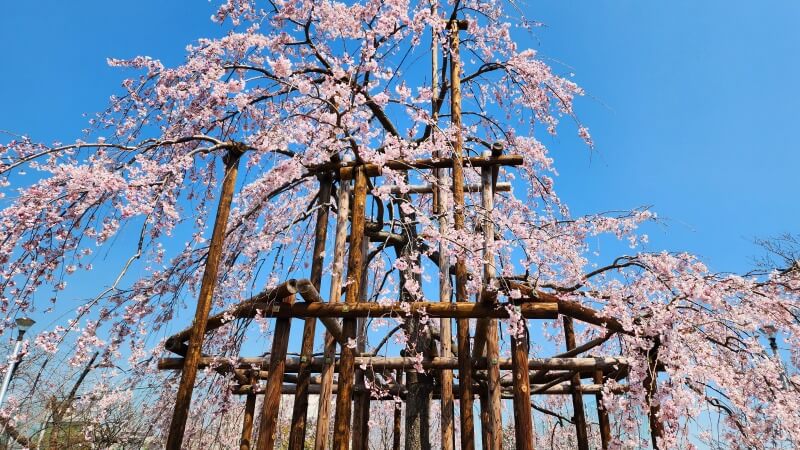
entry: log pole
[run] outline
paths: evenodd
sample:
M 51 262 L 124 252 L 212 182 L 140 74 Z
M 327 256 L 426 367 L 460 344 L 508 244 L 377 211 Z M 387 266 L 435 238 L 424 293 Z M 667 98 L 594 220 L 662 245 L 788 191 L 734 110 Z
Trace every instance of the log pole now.
M 341 298 L 343 266 L 346 247 L 348 218 L 350 209 L 350 199 L 351 185 L 349 181 L 342 180 L 337 191 L 337 205 L 336 228 L 334 240 L 334 248 L 329 295 L 329 303 L 339 303 Z M 335 368 L 336 342 L 332 334 L 328 331 L 325 335 L 324 357 L 321 372 L 321 381 L 314 450 L 326 450 L 328 441 L 331 401 Z
M 589 450 L 588 435 L 582 395 L 580 391 L 581 379 L 579 374 L 575 373 L 571 379 L 572 395 L 574 414 L 574 421 L 576 429 L 576 436 L 579 450 Z M 564 332 L 567 350 L 573 350 L 576 346 L 573 319 L 563 315 Z
M 270 361 L 262 410 L 262 414 L 257 443 L 257 450 L 273 450 L 278 430 L 278 420 L 281 398 L 281 390 L 286 363 L 286 357 L 290 335 L 291 319 L 287 318 L 276 319 L 270 356 Z M 295 299 L 294 295 L 283 299 L 283 303 L 292 303 Z
M 295 394 L 291 426 L 288 446 L 288 450 L 303 450 L 304 446 L 308 408 L 308 397 L 309 377 L 311 376 L 310 365 L 312 357 L 316 325 L 316 318 L 306 318 L 303 331 L 301 351 L 301 365 L 298 373 L 297 390 Z M 325 247 L 327 236 L 328 221 L 331 193 L 331 178 L 328 174 L 319 179 L 320 186 L 318 196 L 320 207 L 317 214 L 315 228 L 315 234 L 310 279 L 311 283 L 318 293 L 321 286 Z
M 596 398 L 598 418 L 600 431 L 602 450 L 606 450 L 610 447 L 611 435 L 610 421 L 606 408 L 602 405 L 603 397 L 602 391 L 598 391 Z M 595 370 L 593 375 L 594 383 L 602 386 L 604 382 L 603 370 Z
M 452 370 L 445 369 L 440 372 L 441 398 L 440 411 L 441 417 L 441 444 L 442 450 L 454 450 L 454 403 L 453 384 L 454 378 Z M 447 208 L 445 198 L 445 169 L 434 169 L 436 183 L 433 191 L 434 212 L 438 217 L 439 230 L 441 235 L 446 235 L 449 228 Z M 450 276 L 450 262 L 448 248 L 444 241 L 440 241 L 438 266 L 439 270 L 439 302 L 452 302 L 452 292 Z M 436 99 L 439 95 L 439 34 L 433 31 L 431 44 L 432 64 L 431 68 L 432 98 Z M 440 318 L 440 355 L 446 357 L 452 357 L 452 320 L 448 318 Z M 436 102 L 432 102 L 432 115 L 434 123 L 438 125 L 438 112 Z M 438 14 L 438 0 L 433 0 L 431 7 L 434 17 Z M 440 157 L 439 150 L 434 150 L 434 157 Z M 432 141 L 436 142 L 435 130 L 432 134 Z
M 237 147 L 228 151 L 224 159 L 225 168 L 221 191 L 199 295 L 194 319 L 185 358 L 166 445 L 167 450 L 180 450 L 181 448 L 197 373 L 197 367 L 201 353 L 208 316 L 210 312 L 213 294 L 216 285 L 223 248 L 225 234 L 238 172 L 238 165 L 243 152 Z
M 252 446 L 254 416 L 256 403 L 256 393 L 247 393 L 246 398 L 242 429 L 239 450 L 251 450 Z M 258 377 L 251 377 L 251 383 L 255 383 Z
M 488 399 L 489 403 L 488 426 L 488 450 L 502 450 L 502 409 L 499 360 L 499 334 L 498 319 L 492 317 L 488 322 L 486 341 L 487 358 L 489 363 L 488 376 Z M 494 279 L 496 274 L 494 244 L 495 238 L 494 223 L 492 217 L 493 208 L 492 167 L 481 168 L 481 177 L 482 191 L 481 195 L 483 220 L 482 229 L 484 237 L 483 254 L 484 263 L 483 274 L 484 286 L 486 286 Z M 491 152 L 485 151 L 483 157 L 491 157 Z
M 461 65 L 459 53 L 459 29 L 457 21 L 449 23 L 450 33 L 450 77 L 451 91 L 450 95 L 451 125 L 456 129 L 452 160 L 452 173 L 454 212 L 453 228 L 456 232 L 464 229 L 464 185 L 463 162 L 463 143 L 461 109 Z M 472 373 L 470 356 L 469 319 L 457 319 L 457 335 L 460 384 L 465 387 L 460 392 L 459 401 L 461 433 L 461 450 L 474 450 L 473 400 L 472 385 Z M 467 272 L 465 256 L 459 253 L 456 260 L 456 302 L 467 302 Z
M 362 252 L 362 242 L 364 238 L 367 182 L 366 174 L 363 166 L 357 166 L 355 170 L 354 191 L 350 237 L 350 250 L 348 261 L 346 296 L 345 300 L 348 305 L 353 305 L 357 303 L 360 295 L 361 270 L 364 263 L 364 256 Z M 342 347 L 339 367 L 339 376 L 334 427 L 334 442 L 333 449 L 338 450 L 349 450 L 351 423 L 352 401 L 352 390 L 354 383 L 354 367 L 355 349 L 348 345 Z M 356 318 L 344 318 L 343 323 L 343 331 L 346 339 L 356 338 Z
M 523 328 L 519 336 L 512 336 L 511 342 L 512 350 L 513 402 L 515 425 L 516 448 L 520 450 L 533 450 L 533 428 L 531 403 L 530 378 L 527 363 L 529 351 L 529 336 L 526 322 L 522 318 L 521 323 Z

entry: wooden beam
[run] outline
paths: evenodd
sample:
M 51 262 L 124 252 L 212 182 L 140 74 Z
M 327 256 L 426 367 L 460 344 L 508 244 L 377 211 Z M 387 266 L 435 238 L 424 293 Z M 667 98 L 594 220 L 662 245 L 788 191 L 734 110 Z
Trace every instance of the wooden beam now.
M 582 358 L 528 358 L 528 370 L 535 370 L 543 369 L 554 370 L 591 371 L 598 369 L 609 369 L 628 366 L 628 359 L 624 357 L 584 357 Z M 406 369 L 414 366 L 417 362 L 416 358 L 404 357 L 359 356 L 354 358 L 354 363 L 360 365 L 368 365 L 375 369 Z M 420 363 L 425 370 L 458 369 L 460 364 L 460 357 L 435 357 L 422 360 Z M 271 359 L 262 357 L 247 357 L 236 359 L 233 365 L 237 367 L 250 368 L 254 366 L 264 367 Z M 159 370 L 180 370 L 183 364 L 183 358 L 161 358 L 158 364 Z M 215 365 L 224 366 L 231 366 L 230 359 L 209 357 L 199 359 L 199 368 L 204 368 Z M 285 371 L 296 371 L 300 365 L 300 358 L 292 357 L 286 359 Z M 471 363 L 471 368 L 478 370 L 485 370 L 488 366 L 486 357 L 474 359 Z M 500 369 L 509 369 L 513 368 L 512 358 L 500 358 L 498 362 Z M 314 357 L 311 362 L 311 370 L 318 370 L 323 367 L 324 357 Z
M 297 285 L 298 292 L 305 301 L 309 303 L 320 303 L 323 301 L 320 296 L 315 286 L 309 280 L 298 280 Z M 330 317 L 319 317 L 319 319 L 326 328 L 327 332 L 334 338 L 339 345 L 344 345 L 346 344 L 341 326 L 337 319 Z M 314 319 L 310 319 L 310 315 L 307 320 L 316 320 Z
M 502 409 L 499 361 L 499 328 L 498 319 L 490 317 L 486 331 L 486 342 L 487 358 L 489 362 L 488 375 L 488 420 L 488 450 L 502 450 Z M 482 167 L 481 172 L 481 183 L 482 187 L 481 196 L 483 218 L 482 223 L 482 230 L 484 238 L 483 251 L 483 273 L 484 287 L 488 285 L 496 276 L 494 247 L 495 235 L 495 228 L 492 216 L 493 210 L 492 167 Z M 482 155 L 488 158 L 492 155 L 487 151 Z M 522 369 L 526 371 L 523 361 Z M 476 349 L 476 355 L 480 356 Z
M 542 385 L 531 385 L 531 396 L 538 395 L 571 395 L 573 389 L 569 382 L 554 385 L 549 387 L 545 390 L 540 389 Z M 231 387 L 231 393 L 235 395 L 245 395 L 251 393 L 258 395 L 263 395 L 265 390 L 263 385 L 254 386 L 252 385 L 240 385 Z M 389 394 L 380 398 L 373 398 L 372 401 L 395 401 L 395 395 L 405 399 L 406 392 L 396 387 L 389 390 Z M 579 392 L 585 395 L 589 394 L 593 395 L 602 389 L 603 385 L 591 384 L 582 384 L 579 390 Z M 296 384 L 283 384 L 280 388 L 281 394 L 290 395 L 294 393 L 296 389 Z M 350 387 L 352 392 L 369 392 L 369 389 L 362 385 L 355 385 Z M 309 389 L 310 394 L 314 395 L 320 393 L 320 387 L 316 385 L 312 385 Z M 503 390 L 502 399 L 513 399 L 513 393 L 509 390 Z M 621 386 L 611 391 L 620 394 L 628 391 L 627 386 Z M 461 391 L 461 385 L 454 385 L 454 392 L 457 396 Z M 440 398 L 440 391 L 437 387 L 433 393 L 434 398 Z M 332 387 L 333 393 L 337 393 L 340 385 L 336 384 Z
M 246 396 L 242 429 L 239 450 L 251 450 L 252 448 L 253 427 L 256 402 L 256 395 L 253 393 L 248 393 Z M 251 384 L 258 378 L 256 377 L 251 378 Z
M 454 409 L 455 405 L 453 389 L 454 379 L 453 371 L 446 369 L 439 372 L 439 379 L 441 387 L 441 403 L 440 407 L 441 423 L 441 444 L 442 450 L 454 450 L 455 442 Z M 439 233 L 446 236 L 450 228 L 447 204 L 445 200 L 446 192 L 446 174 L 445 169 L 435 169 L 434 173 L 437 181 L 435 185 L 425 185 L 426 189 L 419 189 L 415 193 L 428 193 L 428 187 L 433 194 L 434 212 L 438 217 Z M 446 241 L 441 240 L 439 244 L 438 268 L 439 274 L 439 302 L 448 303 L 453 301 L 450 273 L 450 266 L 449 249 Z M 452 345 L 452 320 L 448 318 L 440 318 L 439 325 L 440 356 L 449 357 L 453 356 Z M 440 42 L 438 33 L 432 33 L 431 49 L 432 57 L 432 98 L 437 99 L 439 95 L 439 73 L 438 63 Z M 432 102 L 432 111 L 433 121 L 438 124 L 438 113 L 437 102 Z M 432 11 L 434 15 L 438 14 L 436 2 L 432 2 Z M 439 158 L 441 153 L 435 149 L 432 156 Z M 432 132 L 432 138 L 435 142 L 436 134 Z M 478 185 L 468 185 L 467 190 L 471 187 L 478 187 Z
M 459 158 L 459 162 L 445 158 L 439 158 L 421 159 L 408 161 L 402 160 L 387 160 L 381 167 L 374 164 L 365 164 L 355 161 L 340 163 L 328 163 L 307 167 L 308 174 L 319 174 L 325 172 L 335 172 L 343 179 L 352 179 L 354 166 L 363 166 L 367 176 L 376 176 L 380 174 L 382 168 L 386 168 L 399 171 L 419 169 L 423 170 L 428 169 L 466 167 L 479 168 L 497 166 L 519 166 L 524 164 L 524 158 L 520 155 L 503 155 L 495 157 L 477 157 Z M 463 153 L 463 136 L 458 136 L 456 141 L 452 143 L 454 147 L 460 147 Z M 458 121 L 460 126 L 461 116 L 460 118 L 461 109 L 459 104 L 458 109 Z M 460 80 L 456 80 L 458 84 L 458 97 L 460 100 Z M 454 125 L 457 118 L 452 115 Z M 451 68 L 453 61 L 451 58 Z M 456 92 L 455 88 L 451 92 Z
M 426 184 L 422 185 L 409 185 L 401 188 L 400 186 L 389 186 L 390 191 L 393 195 L 404 194 L 431 194 L 434 190 L 439 188 L 437 186 L 430 184 Z M 511 183 L 507 182 L 501 182 L 497 184 L 495 192 L 509 192 L 511 189 Z M 464 188 L 465 192 L 474 193 L 481 191 L 481 184 L 467 184 Z M 438 182 L 443 184 L 443 181 Z
M 329 328 L 325 335 L 323 358 L 323 362 L 321 366 L 321 384 L 314 446 L 314 450 L 326 450 L 328 442 L 331 400 L 333 389 L 334 364 L 336 353 L 336 342 L 339 341 L 342 346 L 346 345 L 343 332 L 339 340 L 334 337 Z M 349 181 L 341 180 L 337 194 L 337 204 L 336 229 L 334 241 L 333 259 L 331 269 L 329 295 L 329 303 L 338 303 L 341 299 L 341 295 L 343 268 L 347 236 L 347 229 L 350 206 L 350 197 L 351 185 Z
M 599 424 L 601 440 L 602 450 L 608 450 L 611 442 L 611 430 L 608 412 L 602 404 L 603 398 L 602 389 L 595 395 L 596 399 Z M 595 384 L 602 385 L 604 382 L 603 370 L 595 370 L 593 378 Z
M 288 446 L 288 450 L 303 450 L 305 446 L 306 424 L 308 409 L 308 397 L 309 377 L 311 376 L 310 363 L 313 356 L 313 350 L 316 327 L 316 318 L 305 318 L 301 348 L 301 363 L 298 373 L 297 390 L 295 394 Z M 303 283 L 301 291 L 302 298 L 313 297 L 319 301 L 319 291 L 321 285 L 325 247 L 327 237 L 328 219 L 330 206 L 332 182 L 331 177 L 327 174 L 320 177 L 319 181 L 320 185 L 318 195 L 319 208 L 317 214 L 315 228 L 310 279 L 309 283 Z M 334 319 L 329 319 L 328 327 L 339 325 Z
M 197 372 L 198 361 L 200 357 L 214 290 L 216 286 L 221 258 L 223 251 L 224 239 L 237 177 L 239 161 L 243 153 L 241 149 L 236 147 L 228 151 L 224 159 L 225 167 L 220 196 L 199 294 L 195 315 L 190 334 L 188 346 L 169 430 L 166 446 L 167 450 L 180 450 L 181 448 Z
M 281 386 L 286 365 L 286 359 L 291 327 L 291 318 L 280 318 L 275 321 L 275 327 L 273 336 L 267 380 L 257 443 L 257 450 L 273 450 L 276 438 L 281 396 Z M 294 295 L 282 299 L 284 303 L 294 303 Z
M 216 314 L 208 318 L 206 323 L 205 332 L 207 333 L 220 327 L 231 321 L 231 318 L 251 318 L 256 316 L 257 309 L 263 309 L 268 305 L 272 303 L 278 302 L 283 298 L 297 293 L 297 280 L 290 279 L 273 288 L 269 289 L 242 302 L 221 313 Z M 195 327 L 193 326 L 181 331 L 168 338 L 165 344 L 165 348 L 174 353 L 184 356 L 186 347 L 182 344 L 191 338 L 190 337 Z
M 361 317 L 376 317 L 387 316 L 406 317 L 412 315 L 424 315 L 431 318 L 440 318 L 444 317 L 455 318 L 505 318 L 509 316 L 505 308 L 498 308 L 494 305 L 480 304 L 469 302 L 442 303 L 438 302 L 380 303 L 315 303 L 299 302 L 291 305 L 285 304 L 259 304 L 264 317 L 284 318 L 331 317 L 350 319 Z M 554 319 L 558 317 L 558 305 L 554 303 L 542 303 L 536 302 L 519 305 L 522 316 L 529 319 Z
M 523 327 L 519 336 L 512 336 L 511 342 L 512 360 L 512 372 L 513 382 L 512 386 L 516 444 L 517 450 L 533 450 L 533 431 L 532 414 L 530 398 L 531 392 L 529 370 L 526 366 L 529 352 L 529 336 L 527 326 L 524 321 L 519 326 Z
M 461 87 L 460 80 L 461 72 L 459 27 L 457 23 L 451 23 L 449 28 L 450 64 L 450 90 L 451 126 L 456 129 L 454 145 L 452 158 L 448 165 L 452 169 L 454 212 L 454 231 L 464 230 L 464 181 L 463 166 L 467 164 L 463 156 L 463 144 L 461 108 Z M 457 320 L 457 336 L 460 380 L 465 386 L 460 395 L 459 399 L 461 434 L 461 450 L 474 450 L 473 395 L 471 391 L 472 381 L 469 335 L 469 321 L 464 318 Z M 467 273 L 465 257 L 458 254 L 456 261 L 456 302 L 467 302 Z
M 356 166 L 354 189 L 354 198 L 350 236 L 346 292 L 346 306 L 352 307 L 357 304 L 360 295 L 361 273 L 364 262 L 364 256 L 362 252 L 362 242 L 364 238 L 367 179 L 363 166 Z M 352 400 L 352 387 L 354 383 L 354 367 L 355 349 L 348 345 L 341 348 L 341 356 L 339 364 L 339 391 L 337 395 L 336 412 L 334 427 L 334 442 L 333 449 L 338 450 L 349 450 L 350 436 Z M 343 329 L 345 338 L 349 340 L 355 338 L 356 321 L 351 316 L 343 319 Z M 326 306 L 340 306 L 331 304 Z
M 576 430 L 577 443 L 579 450 L 589 450 L 588 433 L 583 401 L 580 391 L 581 379 L 579 375 L 575 373 L 570 382 L 573 389 L 572 397 L 574 413 L 574 422 Z M 563 320 L 564 332 L 567 350 L 573 350 L 576 346 L 576 342 L 574 330 L 573 319 L 564 315 Z

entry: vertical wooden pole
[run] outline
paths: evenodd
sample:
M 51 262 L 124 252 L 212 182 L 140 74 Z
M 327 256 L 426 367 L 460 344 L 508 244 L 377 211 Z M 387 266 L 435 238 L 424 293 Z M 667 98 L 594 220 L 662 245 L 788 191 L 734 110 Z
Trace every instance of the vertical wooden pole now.
M 353 417 L 352 450 L 368 450 L 369 426 L 368 428 L 369 413 L 370 393 L 366 391 L 355 393 Z M 366 318 L 362 317 L 357 319 L 357 350 L 360 354 L 366 351 Z M 359 301 L 363 302 L 366 301 L 366 294 L 368 283 L 368 260 L 362 268 Z M 355 368 L 355 384 L 361 386 L 365 385 L 365 372 L 360 368 Z M 362 243 L 362 253 L 366 255 L 369 253 L 369 244 L 368 239 L 364 239 Z
M 603 395 L 601 390 L 596 395 L 597 408 L 600 431 L 602 449 L 606 450 L 609 448 L 611 437 L 610 423 L 608 413 L 604 406 L 602 405 Z M 603 371 L 598 369 L 594 373 L 593 378 L 595 384 L 603 385 L 604 379 Z
M 256 394 L 251 392 L 247 394 L 246 398 L 242 430 L 240 441 L 240 450 L 251 450 L 252 446 L 253 428 L 254 417 L 256 402 Z M 257 376 L 250 376 L 252 386 L 257 382 L 258 378 Z
M 365 210 L 367 183 L 364 165 L 354 167 L 354 198 L 350 237 L 350 251 L 348 259 L 348 266 L 346 292 L 346 303 L 351 304 L 357 303 L 360 293 L 361 272 L 364 261 L 364 256 L 362 252 L 362 242 L 364 238 L 365 220 Z M 347 344 L 342 350 L 340 359 L 335 421 L 334 426 L 334 450 L 347 450 L 350 442 L 350 434 L 352 403 L 351 404 L 354 379 L 354 356 L 355 349 Z M 356 318 L 344 318 L 343 323 L 343 333 L 346 339 L 354 339 L 356 330 Z
M 489 412 L 490 414 L 488 391 L 488 385 L 484 385 L 484 383 L 478 383 L 481 387 L 479 390 L 478 395 L 480 403 L 481 435 L 481 449 L 490 449 L 489 435 L 488 431 L 489 427 Z
M 329 302 L 336 303 L 340 301 L 342 285 L 342 278 L 347 236 L 347 227 L 349 220 L 351 186 L 349 180 L 341 180 L 337 194 L 337 204 L 336 229 L 334 241 L 334 248 L 329 295 Z M 321 381 L 314 450 L 325 450 L 328 442 L 331 399 L 335 364 L 336 342 L 329 332 L 325 333 L 324 362 L 321 374 Z
M 453 151 L 453 167 L 452 171 L 453 185 L 453 200 L 455 204 L 453 226 L 456 231 L 464 229 L 464 196 L 463 153 L 463 136 L 461 130 L 462 123 L 461 116 L 461 89 L 460 80 L 461 72 L 459 52 L 459 29 L 457 21 L 450 21 L 450 71 L 451 93 L 450 97 L 451 125 L 458 130 L 455 135 Z M 474 450 L 473 401 L 472 384 L 472 373 L 470 353 L 469 326 L 469 319 L 457 319 L 457 335 L 460 385 L 459 400 L 461 431 L 461 450 Z M 456 262 L 456 302 L 467 302 L 467 271 L 465 258 L 463 254 L 458 254 Z
M 573 407 L 574 411 L 574 421 L 576 429 L 576 435 L 579 450 L 587 450 L 589 449 L 587 428 L 582 395 L 580 391 L 581 378 L 579 373 L 575 373 L 571 379 Z M 563 321 L 565 338 L 567 350 L 571 350 L 575 348 L 576 344 L 573 321 L 571 317 L 563 316 Z
M 220 262 L 222 254 L 225 234 L 238 172 L 238 163 L 243 153 L 241 149 L 235 148 L 228 151 L 224 159 L 225 169 L 220 199 L 218 205 L 206 263 L 200 289 L 197 306 L 180 381 L 166 445 L 167 450 L 181 450 L 192 395 L 208 317 L 211 307 L 213 293 L 216 285 Z
M 533 428 L 531 402 L 530 381 L 528 368 L 529 340 L 527 321 L 524 318 L 522 336 L 512 336 L 511 343 L 512 348 L 513 400 L 515 427 L 516 449 L 521 450 L 533 450 Z
M 448 369 L 442 369 L 440 373 L 441 397 L 440 403 L 441 417 L 441 445 L 443 450 L 454 450 L 454 414 L 453 371 Z M 446 243 L 440 241 L 439 250 L 439 302 L 452 302 L 452 292 L 450 276 L 450 259 Z M 448 214 L 444 195 L 445 173 L 444 169 L 435 169 L 437 183 L 434 192 L 434 212 L 438 215 L 439 229 L 441 235 L 446 235 L 449 229 Z M 440 354 L 444 357 L 452 357 L 452 322 L 450 318 L 440 318 Z M 439 97 L 438 72 L 439 42 L 438 33 L 433 32 L 431 45 L 432 61 L 431 79 L 432 89 L 432 99 Z M 438 112 L 434 101 L 432 105 L 433 122 L 438 124 Z M 438 13 L 438 0 L 433 0 L 431 8 L 434 18 Z M 436 126 L 430 133 L 435 144 Z M 441 153 L 435 149 L 433 157 L 438 157 Z
M 491 450 L 502 450 L 502 427 L 501 394 L 499 360 L 499 338 L 498 319 L 494 318 L 488 321 L 486 344 L 488 365 L 488 384 L 489 408 L 488 423 L 489 427 L 487 431 L 489 435 L 488 443 Z M 484 263 L 483 276 L 484 286 L 487 287 L 496 274 L 494 245 L 495 237 L 494 223 L 492 218 L 493 206 L 492 167 L 484 167 L 481 172 L 482 186 L 483 229 L 484 239 L 483 253 Z M 487 157 L 491 156 L 491 152 L 487 151 L 482 156 Z
M 277 425 L 281 399 L 281 391 L 285 369 L 287 350 L 290 336 L 291 318 L 281 318 L 275 320 L 275 326 L 270 356 L 270 361 L 262 409 L 262 415 L 257 443 L 257 450 L 272 450 L 277 436 Z M 282 299 L 282 303 L 292 304 L 296 298 L 292 295 Z
M 663 435 L 663 425 L 658 418 L 660 411 L 660 407 L 658 403 L 655 399 L 657 392 L 657 367 L 659 342 L 657 340 L 653 347 L 647 352 L 648 368 L 644 382 L 644 386 L 646 391 L 646 400 L 649 408 L 648 413 L 650 431 L 653 448 L 655 450 L 659 450 L 658 441 Z
M 309 383 L 311 374 L 310 365 L 313 355 L 313 348 L 317 318 L 305 318 L 301 351 L 301 362 L 298 374 L 296 391 L 293 408 L 293 415 L 288 446 L 289 450 L 303 450 L 306 431 L 306 421 L 308 409 Z M 319 178 L 320 186 L 318 195 L 319 209 L 317 215 L 315 227 L 315 239 L 312 257 L 310 280 L 316 289 L 320 291 L 324 257 L 324 253 L 327 234 L 331 187 L 331 175 L 325 175 Z
M 399 404 L 395 403 L 394 415 L 393 420 L 393 441 L 392 450 L 400 450 L 401 446 L 402 420 L 402 403 Z M 403 372 L 398 370 L 397 380 L 399 384 L 403 384 Z

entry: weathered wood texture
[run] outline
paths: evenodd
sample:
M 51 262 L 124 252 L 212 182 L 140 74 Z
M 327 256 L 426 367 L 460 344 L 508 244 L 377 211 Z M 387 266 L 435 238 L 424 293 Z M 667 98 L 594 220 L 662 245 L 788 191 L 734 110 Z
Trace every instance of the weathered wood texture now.
M 242 429 L 239 448 L 241 450 L 252 450 L 253 429 L 256 400 L 256 395 L 253 393 L 248 393 L 246 397 L 244 412 Z
M 449 164 L 452 168 L 453 200 L 455 204 L 453 226 L 455 231 L 464 230 L 464 180 L 463 167 L 466 163 L 463 157 L 463 145 L 461 109 L 461 65 L 459 49 L 460 44 L 458 23 L 452 21 L 449 25 L 450 73 L 450 90 L 451 125 L 456 129 L 452 158 Z M 473 450 L 474 444 L 473 395 L 471 391 L 472 379 L 470 356 L 469 327 L 469 321 L 465 319 L 458 319 L 457 324 L 457 334 L 460 381 L 466 386 L 462 391 L 459 399 L 461 434 L 461 450 Z M 467 302 L 467 275 L 466 262 L 463 255 L 458 255 L 456 261 L 456 302 Z
M 528 370 L 550 370 L 593 371 L 599 369 L 614 369 L 628 366 L 628 359 L 623 357 L 583 357 L 579 358 L 528 358 Z M 407 369 L 414 366 L 417 361 L 415 358 L 405 357 L 359 356 L 354 358 L 354 363 L 360 365 L 368 365 L 375 369 Z M 420 364 L 425 370 L 458 369 L 460 365 L 460 357 L 435 357 L 421 360 Z M 249 368 L 253 365 L 264 367 L 271 359 L 262 357 L 236 358 L 236 365 L 245 368 Z M 181 370 L 183 363 L 183 358 L 161 358 L 158 365 L 160 370 Z M 211 357 L 204 357 L 199 359 L 199 368 L 203 368 L 216 365 L 231 366 L 230 360 Z M 477 370 L 484 370 L 488 367 L 487 358 L 475 358 L 470 361 L 470 367 Z M 298 370 L 300 365 L 300 358 L 292 357 L 286 359 L 286 371 L 290 372 Z M 324 357 L 314 357 L 311 362 L 312 371 L 322 369 L 324 362 Z M 510 369 L 514 366 L 511 358 L 499 358 L 498 366 L 502 369 Z M 334 366 L 340 367 L 338 360 Z
M 577 442 L 579 450 L 589 450 L 588 435 L 587 425 L 585 416 L 583 400 L 580 390 L 581 380 L 579 375 L 575 374 L 571 379 L 570 383 L 573 390 L 572 396 L 574 414 L 573 419 L 575 425 Z M 564 332 L 567 350 L 571 350 L 575 348 L 576 344 L 573 319 L 564 315 L 563 320 Z
M 347 344 L 343 335 L 337 339 L 330 331 L 329 326 L 325 336 L 323 364 L 321 368 L 321 382 L 314 450 L 326 450 L 328 441 L 331 401 L 333 387 L 334 365 L 337 341 L 343 346 Z M 334 240 L 334 251 L 330 277 L 329 302 L 334 303 L 340 302 L 341 294 L 344 257 L 346 248 L 348 219 L 350 208 L 350 198 L 351 186 L 350 182 L 342 180 L 339 184 L 337 195 L 337 205 L 336 228 Z
M 197 305 L 196 312 L 189 337 L 189 344 L 185 354 L 184 365 L 178 390 L 166 445 L 167 450 L 180 450 L 188 416 L 194 385 L 197 375 L 197 365 L 201 354 L 208 317 L 211 307 L 212 297 L 217 281 L 227 225 L 238 172 L 238 166 L 242 153 L 239 149 L 229 150 L 225 157 L 225 168 L 220 197 L 218 205 L 199 295 Z
M 265 396 L 262 407 L 262 412 L 257 443 L 257 450 L 273 450 L 276 437 L 281 396 L 281 386 L 286 365 L 286 357 L 290 335 L 291 319 L 282 318 L 276 320 L 271 350 L 267 381 L 265 389 Z M 294 303 L 294 295 L 284 298 L 283 303 Z
M 334 442 L 333 449 L 338 450 L 348 450 L 350 439 L 352 401 L 352 388 L 354 380 L 354 366 L 355 350 L 350 344 L 349 340 L 355 338 L 356 324 L 355 318 L 343 318 L 343 333 L 349 344 L 342 347 L 339 365 L 339 390 L 337 394 L 336 413 L 334 424 Z M 364 237 L 367 182 L 366 174 L 363 166 L 357 166 L 354 183 L 354 198 L 353 202 L 346 290 L 346 305 L 353 306 L 358 302 L 360 291 L 361 275 L 364 259 L 362 252 L 362 242 Z
M 512 360 L 512 383 L 516 447 L 520 450 L 533 450 L 533 435 L 534 431 L 532 419 L 530 379 L 527 363 L 529 351 L 529 336 L 526 324 L 520 324 L 523 328 L 519 336 L 512 336 L 511 342 Z
M 502 409 L 499 360 L 499 326 L 497 318 L 489 318 L 486 330 L 486 352 L 489 363 L 488 374 L 488 408 L 489 414 L 488 418 L 487 441 L 489 450 L 502 450 Z M 492 215 L 494 208 L 492 181 L 492 167 L 483 167 L 481 171 L 482 189 L 481 193 L 482 209 L 482 229 L 484 237 L 483 252 L 483 271 L 484 287 L 488 285 L 496 276 L 494 244 L 495 238 L 495 227 Z M 483 157 L 491 157 L 489 153 L 485 152 Z M 478 332 L 476 328 L 476 336 Z
M 606 408 L 602 405 L 603 397 L 602 391 L 598 391 L 596 395 L 597 409 L 601 441 L 602 449 L 606 450 L 610 447 L 611 435 L 611 430 L 609 417 Z M 604 382 L 603 370 L 595 370 L 593 376 L 594 383 L 601 386 Z
M 303 331 L 301 353 L 301 365 L 298 372 L 297 390 L 295 394 L 288 447 L 289 450 L 303 450 L 305 442 L 307 413 L 308 409 L 308 396 L 309 378 L 311 374 L 310 363 L 312 356 L 317 319 L 311 318 L 306 318 Z M 318 294 L 321 284 L 328 224 L 331 192 L 331 176 L 321 176 L 319 181 L 320 185 L 318 196 L 319 207 L 316 219 L 310 279 L 310 285 L 303 292 L 312 292 Z M 337 325 L 334 319 L 330 319 Z

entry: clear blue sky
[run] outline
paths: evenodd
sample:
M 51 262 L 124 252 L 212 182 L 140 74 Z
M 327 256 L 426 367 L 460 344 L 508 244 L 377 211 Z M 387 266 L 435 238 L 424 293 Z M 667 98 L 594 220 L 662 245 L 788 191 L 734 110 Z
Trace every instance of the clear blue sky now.
M 668 226 L 651 229 L 651 249 L 688 250 L 701 255 L 716 270 L 747 271 L 760 250 L 752 244 L 753 238 L 798 230 L 800 211 L 796 204 L 800 155 L 796 150 L 800 97 L 796 81 L 800 80 L 800 1 L 776 0 L 768 2 L 708 0 L 654 1 L 549 0 L 520 3 L 528 16 L 545 24 L 527 41 L 563 73 L 572 72 L 589 95 L 578 103 L 579 118 L 590 127 L 598 147 L 591 153 L 569 131 L 548 143 L 560 173 L 556 186 L 576 214 L 652 205 Z M 0 18 L 0 45 L 3 61 L 0 79 L 0 129 L 24 132 L 42 141 L 74 139 L 87 122 L 83 114 L 101 110 L 126 73 L 106 66 L 106 57 L 154 56 L 172 65 L 181 62 L 185 45 L 197 38 L 220 33 L 219 28 L 208 20 L 215 2 L 172 0 L 127 2 L 88 0 L 73 2 L 44 0 L 33 2 L 8 2 Z

